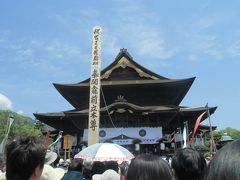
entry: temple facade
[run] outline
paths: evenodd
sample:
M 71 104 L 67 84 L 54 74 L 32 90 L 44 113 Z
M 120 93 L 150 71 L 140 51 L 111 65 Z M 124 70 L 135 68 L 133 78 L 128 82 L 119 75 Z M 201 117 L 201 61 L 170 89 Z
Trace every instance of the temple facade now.
M 210 115 L 214 113 L 217 107 L 192 107 L 180 106 L 181 102 L 189 90 L 195 79 L 195 77 L 183 79 L 171 79 L 157 74 L 138 64 L 125 49 L 121 49 L 119 53 L 111 64 L 101 71 L 100 126 L 100 131 L 99 135 L 100 141 L 110 140 L 116 143 L 125 145 L 130 144 L 136 139 L 140 140 L 141 144 L 155 144 L 159 142 L 159 138 L 170 142 L 170 135 L 174 132 L 181 134 L 184 124 L 187 124 L 189 132 L 193 130 L 196 120 L 204 111 L 209 110 Z M 66 134 L 70 134 L 78 137 L 79 141 L 87 141 L 87 137 L 89 105 L 89 100 L 90 78 L 74 84 L 53 84 L 59 92 L 75 109 L 60 112 L 42 113 L 35 113 L 34 116 L 39 120 L 50 126 L 62 131 Z M 207 118 L 207 114 L 205 114 L 202 121 Z

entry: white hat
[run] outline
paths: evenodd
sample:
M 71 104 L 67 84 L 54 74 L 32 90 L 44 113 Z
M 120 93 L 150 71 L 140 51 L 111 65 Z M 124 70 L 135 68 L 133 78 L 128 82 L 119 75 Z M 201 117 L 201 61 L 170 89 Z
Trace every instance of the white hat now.
M 63 177 L 65 172 L 64 169 L 60 168 L 53 168 L 52 166 L 45 164 L 44 167 L 42 174 L 40 178 L 40 180 L 59 180 Z
M 65 161 L 61 158 L 60 157 L 59 164 L 63 164 L 64 162 Z
M 5 172 L 0 175 L 0 180 L 6 180 L 6 173 Z
M 95 180 L 120 180 L 120 175 L 115 171 L 111 169 L 108 169 L 110 170 L 106 170 L 103 174 L 96 174 L 92 176 L 92 179 Z
M 45 164 L 48 164 L 49 165 L 54 162 L 57 158 L 57 153 L 56 153 L 52 151 L 48 150 L 45 157 Z

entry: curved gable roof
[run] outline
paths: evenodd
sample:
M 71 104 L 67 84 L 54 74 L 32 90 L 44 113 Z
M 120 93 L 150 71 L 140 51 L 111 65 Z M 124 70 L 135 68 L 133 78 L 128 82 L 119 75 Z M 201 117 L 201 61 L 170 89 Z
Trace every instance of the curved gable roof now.
M 125 79 L 130 80 L 128 79 L 135 80 L 147 80 L 145 79 L 154 80 L 167 80 L 169 79 L 165 77 L 157 74 L 143 67 L 133 60 L 132 56 L 128 53 L 126 49 L 122 48 L 119 53 L 111 64 L 101 71 L 101 78 L 103 81 L 110 80 L 123 80 Z M 89 82 L 89 78 L 79 83 L 82 83 Z

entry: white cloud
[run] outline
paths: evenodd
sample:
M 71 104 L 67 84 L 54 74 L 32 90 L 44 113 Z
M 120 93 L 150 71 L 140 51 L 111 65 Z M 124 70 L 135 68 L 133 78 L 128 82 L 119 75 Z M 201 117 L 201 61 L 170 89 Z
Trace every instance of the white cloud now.
M 198 46 L 200 51 L 201 52 L 214 57 L 217 59 L 222 59 L 224 55 L 225 52 L 226 51 L 221 49 L 221 43 L 218 42 L 220 41 L 216 36 L 212 35 L 203 35 L 199 37 L 199 42 Z
M 138 22 L 138 20 L 132 17 L 131 18 L 130 23 L 126 23 L 123 19 L 119 19 L 119 21 L 125 26 L 113 28 L 112 26 L 111 31 L 107 32 L 106 34 L 108 33 L 109 38 L 105 38 L 108 40 L 102 42 L 107 44 L 107 47 L 104 48 L 110 48 L 111 52 L 115 52 L 114 53 L 118 52 L 120 48 L 123 48 L 132 49 L 138 53 L 138 54 L 144 58 L 146 57 L 160 60 L 172 58 L 171 57 L 177 52 L 173 49 L 169 49 L 168 45 L 165 41 L 162 34 L 161 33 L 161 29 L 158 29 L 153 26 L 147 24 L 146 20 L 141 20 L 141 22 Z M 131 23 L 132 21 L 135 23 Z
M 9 37 L 7 40 L 0 44 L 0 50 L 1 48 L 5 51 L 1 55 L 0 61 L 6 61 L 10 64 L 14 64 L 14 67 L 21 69 L 35 69 L 42 72 L 51 74 L 55 76 L 61 75 L 65 72 L 64 68 L 68 65 L 74 63 L 77 61 L 81 62 L 86 60 L 86 55 L 82 53 L 81 48 L 74 44 L 70 42 L 58 39 L 43 40 L 35 39 L 30 40 L 24 39 L 15 39 L 11 41 Z
M 205 18 L 201 18 L 196 21 L 195 24 L 198 28 L 198 29 L 200 28 L 202 30 L 210 28 L 214 26 L 218 23 L 219 19 L 220 18 L 214 17 L 207 17 Z
M 25 56 L 33 56 L 34 54 L 34 50 L 30 48 L 25 48 L 27 49 L 23 49 L 19 50 L 19 53 Z
M 24 111 L 23 113 L 23 110 L 18 110 L 17 113 L 21 115 L 23 115 Z
M 153 33 L 152 35 L 148 34 L 146 34 L 142 36 L 142 40 L 138 43 L 136 43 L 136 47 L 141 55 L 150 57 L 154 58 L 163 59 L 168 59 L 172 57 L 174 53 L 172 52 L 174 51 L 167 50 L 165 43 L 163 39 L 157 36 L 154 37 Z
M 112 34 L 108 32 L 107 28 L 105 31 L 106 32 L 103 37 L 103 41 L 102 46 L 103 44 L 102 52 L 105 54 L 113 56 L 117 56 L 116 55 L 119 51 L 121 47 L 119 47 L 118 43 L 117 45 L 117 41 L 116 37 L 112 36 Z
M 168 49 L 164 39 L 161 34 L 160 29 L 157 29 L 149 27 L 142 25 L 138 25 L 137 27 L 130 25 L 132 27 L 128 27 L 128 30 L 130 30 L 130 32 L 133 38 L 131 43 L 134 49 L 142 56 L 148 57 L 151 58 L 164 59 L 168 59 L 172 57 L 175 53 L 175 51 L 174 50 L 170 50 Z
M 8 98 L 2 94 L 0 92 L 0 109 L 9 110 L 13 109 L 12 108 L 12 103 L 9 98 Z
M 132 49 L 137 52 L 140 57 L 144 58 L 150 58 L 158 60 L 163 60 L 168 59 L 175 55 L 176 51 L 175 47 L 170 47 L 170 44 L 164 39 L 165 35 L 162 28 L 159 28 L 159 21 L 155 18 L 157 14 L 151 11 L 144 3 L 140 3 L 136 5 L 136 3 L 127 4 L 129 5 L 118 9 L 115 11 L 117 18 L 117 22 L 114 18 L 114 22 L 111 22 L 112 25 L 110 33 L 112 37 L 116 37 L 119 45 L 124 44 L 120 47 L 118 49 L 123 47 L 128 49 Z M 138 15 L 141 14 L 141 16 Z
M 180 49 L 180 53 L 184 54 L 189 61 L 197 61 L 206 59 L 202 56 L 217 60 L 222 60 L 227 57 L 229 57 L 228 50 L 229 45 L 228 45 L 232 38 L 225 39 L 225 37 L 217 31 L 227 20 L 220 16 L 212 15 L 206 16 L 201 13 L 193 16 L 186 20 L 185 24 L 179 25 L 178 23 L 177 30 L 177 34 L 180 35 L 178 40 Z
M 188 57 L 189 60 L 192 61 L 198 61 L 198 58 L 196 54 L 190 54 Z
M 57 21 L 62 24 L 65 24 L 66 25 L 68 21 L 68 19 L 64 16 L 60 14 L 58 14 L 54 13 L 56 14 L 51 14 L 51 16 L 49 17 L 51 17 Z
M 45 49 L 48 54 L 58 59 L 60 59 L 72 56 L 80 56 L 81 52 L 79 48 L 64 42 L 62 42 L 58 40 L 56 40 L 46 43 L 46 47 Z
M 81 15 L 82 15 L 86 18 L 95 18 L 98 14 L 98 13 L 95 9 L 91 8 L 86 8 L 88 9 L 83 9 L 80 11 Z
M 203 33 L 191 33 L 187 32 L 189 33 L 185 33 L 185 39 L 189 40 L 185 42 L 182 46 L 181 50 L 186 52 L 187 54 L 187 59 L 191 61 L 196 61 L 200 59 L 200 56 L 207 55 L 219 60 L 224 58 L 226 54 L 226 50 L 224 49 L 223 48 L 223 44 L 222 46 L 221 40 L 218 36 L 214 35 L 207 34 Z
M 227 51 L 228 51 L 228 54 L 232 57 L 240 56 L 240 40 L 238 40 L 230 46 Z

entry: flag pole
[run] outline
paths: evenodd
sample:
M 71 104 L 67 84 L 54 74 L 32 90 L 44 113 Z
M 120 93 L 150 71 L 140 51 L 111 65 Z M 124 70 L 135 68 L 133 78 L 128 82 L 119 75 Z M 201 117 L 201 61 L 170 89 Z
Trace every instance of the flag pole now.
M 207 115 L 209 120 L 210 132 L 210 152 L 212 156 L 215 152 L 215 148 L 213 148 L 213 141 L 214 143 L 213 134 L 211 122 L 210 113 L 208 105 L 208 102 L 206 105 L 207 111 Z
M 7 121 L 7 125 L 5 131 L 5 135 L 0 145 L 0 153 L 4 153 L 5 147 L 8 137 L 8 135 L 10 131 L 10 129 L 14 121 L 14 117 L 10 111 L 9 114 Z

